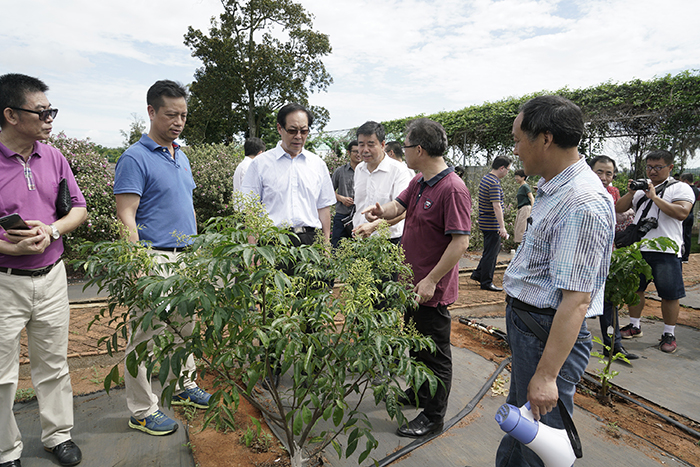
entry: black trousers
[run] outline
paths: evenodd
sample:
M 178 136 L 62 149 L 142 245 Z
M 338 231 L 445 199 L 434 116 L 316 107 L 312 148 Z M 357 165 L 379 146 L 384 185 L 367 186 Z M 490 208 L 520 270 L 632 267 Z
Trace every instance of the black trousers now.
M 476 269 L 472 274 L 472 279 L 479 281 L 482 287 L 487 287 L 492 284 L 496 264 L 501 245 L 501 238 L 498 231 L 490 231 L 482 230 L 484 242 L 483 253 L 480 261 Z
M 432 354 L 427 348 L 418 352 L 410 351 L 411 356 L 428 367 L 443 384 L 438 383 L 435 395 L 431 397 L 427 380 L 418 390 L 417 395 L 421 405 L 424 409 L 424 414 L 432 421 L 443 420 L 446 413 L 452 378 L 452 363 L 450 342 L 451 326 L 450 314 L 445 304 L 434 307 L 420 305 L 417 309 L 409 310 L 405 315 L 406 324 L 412 320 L 415 324 L 416 329 L 424 336 L 432 338 L 436 345 L 436 351 Z
M 682 261 L 688 261 L 691 248 L 691 239 L 692 229 L 694 221 L 694 216 L 692 210 L 687 218 L 682 222 L 683 230 L 683 236 L 684 248 L 682 256 Z

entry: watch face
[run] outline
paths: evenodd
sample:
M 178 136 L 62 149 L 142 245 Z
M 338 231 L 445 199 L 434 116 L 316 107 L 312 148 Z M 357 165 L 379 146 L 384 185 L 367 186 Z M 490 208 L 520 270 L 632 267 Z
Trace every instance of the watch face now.
M 52 238 L 55 240 L 59 239 L 60 235 L 59 231 L 58 230 L 55 226 L 51 225 L 50 227 L 52 228 Z

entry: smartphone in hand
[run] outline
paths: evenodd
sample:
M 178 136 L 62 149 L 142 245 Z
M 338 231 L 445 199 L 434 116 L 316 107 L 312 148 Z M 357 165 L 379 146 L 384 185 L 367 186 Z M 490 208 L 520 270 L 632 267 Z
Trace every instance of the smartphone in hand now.
M 0 226 L 7 231 L 8 230 L 29 230 L 31 229 L 20 216 L 19 214 L 15 213 L 8 215 L 0 218 Z

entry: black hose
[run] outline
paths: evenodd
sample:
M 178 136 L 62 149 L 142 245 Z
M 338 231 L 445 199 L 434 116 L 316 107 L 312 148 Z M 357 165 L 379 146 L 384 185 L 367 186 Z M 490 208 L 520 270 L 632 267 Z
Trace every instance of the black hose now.
M 643 403 L 613 389 L 608 389 L 609 392 L 628 401 L 640 406 L 674 426 L 696 438 L 700 439 L 700 433 L 697 431 L 671 418 L 648 406 Z M 595 384 L 598 386 L 602 386 L 602 384 L 587 374 L 584 374 L 583 377 L 585 380 Z
M 503 361 L 470 402 L 457 414 L 445 423 L 442 432 L 434 434 L 417 439 L 401 449 L 384 458 L 376 463 L 377 466 L 382 467 L 386 466 L 439 436 L 451 428 L 465 417 L 470 414 L 486 393 L 503 370 L 511 361 L 510 355 Z

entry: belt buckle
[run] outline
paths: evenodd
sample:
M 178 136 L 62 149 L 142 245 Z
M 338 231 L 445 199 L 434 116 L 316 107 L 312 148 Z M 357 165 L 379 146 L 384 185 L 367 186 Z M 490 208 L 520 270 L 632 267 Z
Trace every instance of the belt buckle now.
M 305 228 L 303 227 L 293 227 L 292 230 L 292 232 L 296 234 L 305 233 Z

